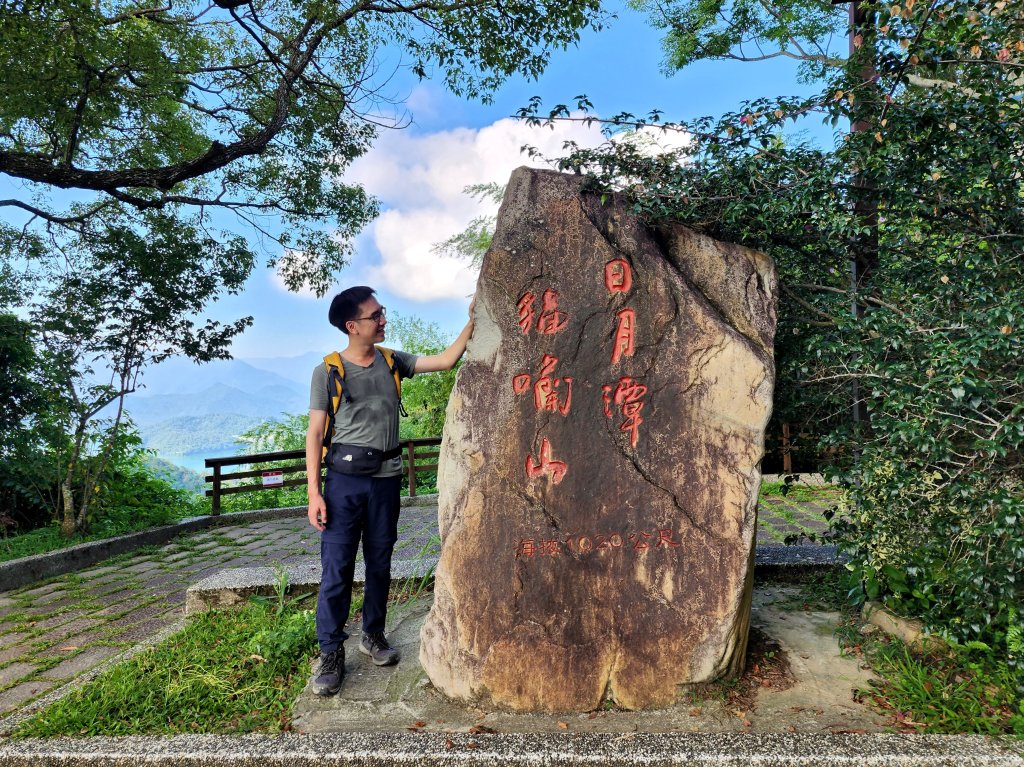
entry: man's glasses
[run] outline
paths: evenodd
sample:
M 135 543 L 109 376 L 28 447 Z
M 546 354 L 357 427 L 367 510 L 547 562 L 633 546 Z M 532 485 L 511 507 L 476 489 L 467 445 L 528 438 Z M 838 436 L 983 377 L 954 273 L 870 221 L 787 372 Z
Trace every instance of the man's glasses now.
M 365 317 L 355 318 L 352 321 L 370 320 L 378 324 L 386 318 L 386 307 L 382 306 L 380 309 Z

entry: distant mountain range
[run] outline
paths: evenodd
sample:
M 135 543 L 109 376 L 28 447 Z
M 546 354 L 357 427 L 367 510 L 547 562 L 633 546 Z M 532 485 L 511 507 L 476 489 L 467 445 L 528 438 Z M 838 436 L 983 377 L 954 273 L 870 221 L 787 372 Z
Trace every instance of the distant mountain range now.
M 223 456 L 244 452 L 238 436 L 259 423 L 288 414 L 303 413 L 308 410 L 310 377 L 313 369 L 322 358 L 318 353 L 308 353 L 301 356 L 223 360 L 197 365 L 181 358 L 172 358 L 145 371 L 140 389 L 126 398 L 126 406 L 147 447 L 153 449 L 161 459 L 196 471 L 202 471 L 204 458 Z

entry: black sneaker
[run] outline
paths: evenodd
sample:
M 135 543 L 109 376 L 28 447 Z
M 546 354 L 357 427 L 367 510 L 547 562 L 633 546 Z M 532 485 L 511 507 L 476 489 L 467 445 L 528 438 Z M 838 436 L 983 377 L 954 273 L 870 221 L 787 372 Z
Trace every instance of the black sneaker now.
M 340 689 L 344 673 L 344 648 L 340 646 L 337 650 L 321 656 L 321 662 L 313 683 L 313 693 L 319 696 L 328 696 L 336 694 Z
M 359 648 L 361 652 L 371 657 L 374 664 L 380 666 L 392 665 L 398 662 L 399 658 L 398 650 L 391 647 L 383 632 L 372 634 L 362 633 Z

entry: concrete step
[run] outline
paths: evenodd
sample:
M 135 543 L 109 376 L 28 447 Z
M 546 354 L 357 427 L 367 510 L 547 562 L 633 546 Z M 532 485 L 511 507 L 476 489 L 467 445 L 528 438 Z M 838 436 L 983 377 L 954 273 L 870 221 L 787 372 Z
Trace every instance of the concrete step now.
M 318 557 L 308 557 L 295 564 L 277 568 L 271 567 L 228 568 L 205 578 L 187 589 L 185 611 L 187 616 L 210 609 L 220 609 L 233 607 L 242 604 L 255 595 L 274 596 L 282 583 L 286 584 L 290 595 L 318 592 L 321 574 L 321 565 Z M 392 560 L 392 584 L 396 585 L 430 576 L 439 559 L 435 555 L 409 560 Z M 363 562 L 357 562 L 353 584 L 362 584 L 365 578 Z
M 185 610 L 187 615 L 211 609 L 229 608 L 243 603 L 251 596 L 258 595 L 271 596 L 275 594 L 283 576 L 291 594 L 316 593 L 319 587 L 321 568 L 318 557 L 309 557 L 283 568 L 262 567 L 230 568 L 220 571 L 198 582 L 187 589 Z M 760 545 L 755 552 L 755 576 L 759 579 L 776 578 L 811 570 L 832 567 L 838 562 L 835 546 L 801 545 L 796 546 L 774 545 Z M 435 555 L 409 560 L 395 560 L 392 564 L 392 581 L 399 582 L 430 576 L 439 558 Z M 356 564 L 355 583 L 362 584 L 364 579 L 363 562 Z

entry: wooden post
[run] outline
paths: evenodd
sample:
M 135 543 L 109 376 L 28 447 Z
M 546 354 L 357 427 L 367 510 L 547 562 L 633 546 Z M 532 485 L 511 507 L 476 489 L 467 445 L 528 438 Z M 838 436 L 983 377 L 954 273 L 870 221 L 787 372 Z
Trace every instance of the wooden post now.
M 407 446 L 408 474 L 409 494 L 410 498 L 416 496 L 416 480 L 415 457 L 415 450 L 413 441 L 408 441 Z
M 216 463 L 213 467 L 213 477 L 212 500 L 211 507 L 212 515 L 216 516 L 220 514 L 221 465 Z
M 782 444 L 783 472 L 786 474 L 793 474 L 790 437 L 791 436 L 790 425 L 787 421 L 782 424 Z

